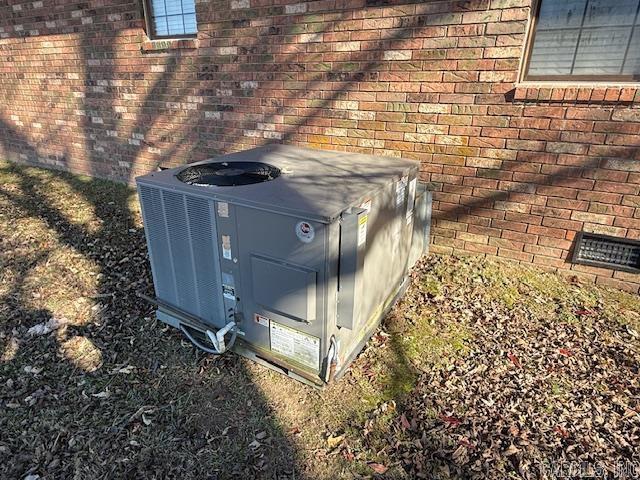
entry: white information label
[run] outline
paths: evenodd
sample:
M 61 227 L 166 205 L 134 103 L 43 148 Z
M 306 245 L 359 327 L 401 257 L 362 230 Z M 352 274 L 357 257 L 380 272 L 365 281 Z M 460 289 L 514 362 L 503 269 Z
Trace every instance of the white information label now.
M 223 258 L 230 260 L 231 260 L 232 256 L 231 249 L 231 245 L 230 236 L 228 235 L 223 235 L 222 238 L 222 246 Z
M 228 218 L 229 216 L 229 206 L 227 202 L 218 202 L 217 205 L 218 212 L 218 216 L 222 218 Z
M 363 213 L 358 220 L 357 246 L 360 246 L 366 243 L 367 231 L 368 215 Z
M 255 314 L 254 318 L 255 322 L 263 326 L 268 327 L 269 327 L 270 322 L 269 318 L 263 316 L 258 314 Z
M 305 366 L 315 369 L 319 369 L 319 359 L 320 339 L 316 337 L 308 335 L 272 321 L 270 323 L 270 345 L 272 351 L 288 357 Z

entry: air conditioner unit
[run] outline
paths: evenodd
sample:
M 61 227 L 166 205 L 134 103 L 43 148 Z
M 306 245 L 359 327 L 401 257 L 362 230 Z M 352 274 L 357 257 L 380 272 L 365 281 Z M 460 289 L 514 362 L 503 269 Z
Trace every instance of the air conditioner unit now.
M 418 163 L 402 159 L 270 145 L 137 177 L 137 182 L 156 294 L 157 318 L 181 330 L 195 344 L 206 351 L 219 354 L 229 349 L 306 383 L 319 386 L 343 374 L 397 298 L 403 293 L 409 269 L 428 248 L 431 195 L 418 180 Z

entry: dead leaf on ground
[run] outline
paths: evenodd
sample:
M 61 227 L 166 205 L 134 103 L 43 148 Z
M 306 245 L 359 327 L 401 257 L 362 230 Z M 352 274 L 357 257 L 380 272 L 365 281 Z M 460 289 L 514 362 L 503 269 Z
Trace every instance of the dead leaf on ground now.
M 458 418 L 454 416 L 442 415 L 440 415 L 440 419 L 445 423 L 451 426 L 456 427 L 460 425 L 462 421 Z
M 382 464 L 378 463 L 375 463 L 371 462 L 373 463 L 368 463 L 368 466 L 375 472 L 379 474 L 383 474 L 387 472 L 389 468 Z
M 507 356 L 512 363 L 518 368 L 521 368 L 521 364 L 519 359 L 516 355 L 511 352 L 507 353 Z
M 330 449 L 332 449 L 338 446 L 344 440 L 345 436 L 344 433 L 343 435 L 331 436 L 330 435 L 327 439 L 327 444 Z
M 400 418 L 401 420 L 401 425 L 402 425 L 404 429 L 410 429 L 411 425 L 409 421 L 407 419 L 404 413 L 403 413 Z

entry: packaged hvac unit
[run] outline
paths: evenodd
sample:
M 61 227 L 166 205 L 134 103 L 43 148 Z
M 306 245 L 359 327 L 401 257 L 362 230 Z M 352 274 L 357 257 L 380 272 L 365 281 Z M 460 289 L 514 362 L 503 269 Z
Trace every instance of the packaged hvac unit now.
M 142 176 L 137 181 L 155 289 L 158 319 L 180 329 L 199 349 L 220 354 L 229 349 L 304 382 L 318 386 L 342 375 L 405 287 L 408 270 L 428 248 L 431 195 L 418 180 L 418 163 L 400 159 L 271 145 Z

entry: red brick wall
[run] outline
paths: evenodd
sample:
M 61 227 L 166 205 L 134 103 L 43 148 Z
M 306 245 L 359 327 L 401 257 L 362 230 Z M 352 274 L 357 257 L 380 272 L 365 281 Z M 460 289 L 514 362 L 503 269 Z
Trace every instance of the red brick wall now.
M 45 0 L 25 2 L 13 0 L 0 5 L 0 155 L 19 161 L 29 161 L 127 181 L 162 164 L 172 165 L 269 142 L 286 142 L 316 147 L 407 157 L 421 162 L 424 177 L 435 185 L 434 251 L 447 252 L 461 250 L 501 256 L 550 267 L 568 269 L 596 281 L 638 292 L 640 276 L 567 264 L 574 235 L 581 229 L 640 239 L 640 94 L 633 88 L 525 88 L 516 84 L 530 10 L 530 0 L 489 0 L 406 2 L 375 0 L 326 0 L 303 2 L 280 0 L 198 1 L 198 40 L 151 44 L 145 36 L 139 2 L 132 0 Z

